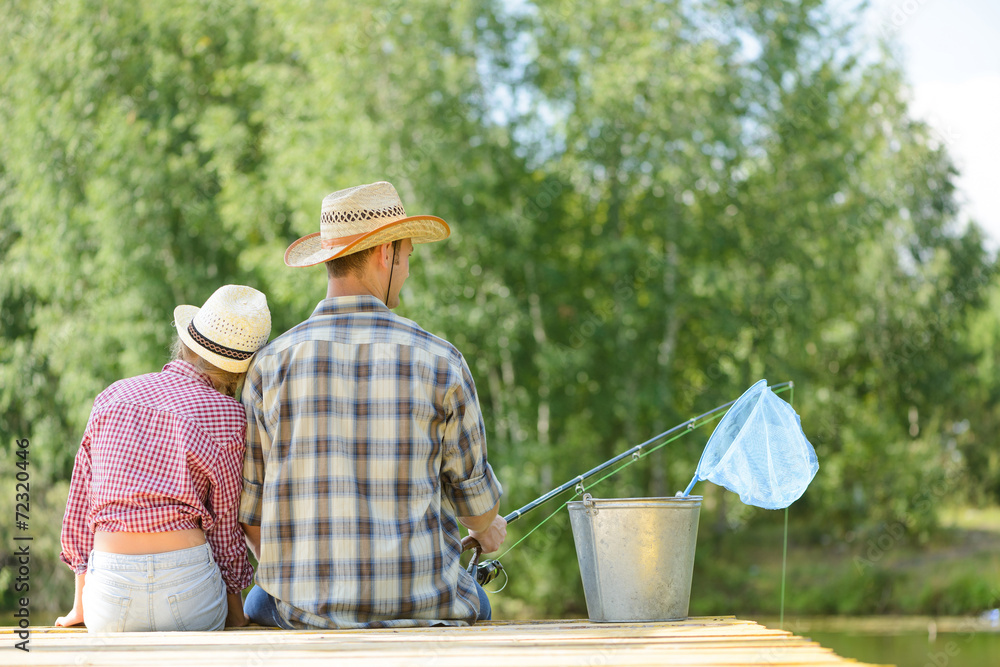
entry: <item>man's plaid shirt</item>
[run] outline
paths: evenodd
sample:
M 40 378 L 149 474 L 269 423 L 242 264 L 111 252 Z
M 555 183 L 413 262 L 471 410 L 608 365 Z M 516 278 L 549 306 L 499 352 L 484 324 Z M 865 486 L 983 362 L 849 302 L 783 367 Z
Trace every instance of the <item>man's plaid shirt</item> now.
M 311 317 L 259 351 L 249 371 L 242 396 L 249 420 L 240 522 L 261 527 L 261 554 L 255 582 L 277 600 L 279 614 L 294 627 L 341 628 L 473 623 L 480 605 L 472 577 L 461 567 L 458 516 L 478 516 L 490 511 L 503 492 L 487 460 L 485 431 L 472 376 L 462 355 L 450 344 L 393 313 L 373 296 L 331 298 L 320 302 Z

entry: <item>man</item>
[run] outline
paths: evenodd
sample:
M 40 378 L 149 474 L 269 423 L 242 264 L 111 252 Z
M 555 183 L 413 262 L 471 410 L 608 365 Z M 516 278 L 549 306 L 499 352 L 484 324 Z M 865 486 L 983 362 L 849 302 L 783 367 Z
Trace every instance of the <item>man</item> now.
M 471 373 L 462 355 L 452 345 L 391 312 L 398 304 L 414 244 L 443 240 L 450 233 L 446 222 L 434 216 L 407 216 L 393 185 L 383 182 L 338 191 L 324 198 L 319 232 L 295 241 L 285 252 L 285 264 L 296 268 L 327 263 L 328 292 L 309 318 L 259 351 L 247 376 L 242 398 L 249 418 L 240 521 L 259 563 L 254 586 L 244 605 L 252 622 L 288 628 L 348 628 L 470 624 L 490 617 L 489 603 L 481 588 L 460 565 L 460 523 L 487 553 L 499 548 L 506 536 L 506 522 L 498 513 L 502 489 L 487 461 L 485 430 Z

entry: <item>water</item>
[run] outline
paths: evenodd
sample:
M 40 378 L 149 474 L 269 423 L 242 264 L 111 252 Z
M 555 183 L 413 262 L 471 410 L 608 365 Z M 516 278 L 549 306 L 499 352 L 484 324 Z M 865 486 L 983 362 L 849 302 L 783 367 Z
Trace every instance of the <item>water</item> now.
M 784 629 L 817 642 L 842 656 L 866 663 L 894 665 L 898 667 L 997 667 L 1000 663 L 1000 629 L 987 618 L 953 619 L 933 619 L 910 617 L 842 619 L 841 618 L 798 620 L 786 618 Z M 775 618 L 759 621 L 772 628 L 780 627 Z
M 853 658 L 861 662 L 877 664 L 893 664 L 899 667 L 997 667 L 1000 663 L 1000 634 L 968 633 L 960 634 L 946 633 L 937 635 L 936 641 L 930 642 L 926 634 L 868 635 L 817 632 L 809 634 L 809 638 L 834 651 L 842 657 Z

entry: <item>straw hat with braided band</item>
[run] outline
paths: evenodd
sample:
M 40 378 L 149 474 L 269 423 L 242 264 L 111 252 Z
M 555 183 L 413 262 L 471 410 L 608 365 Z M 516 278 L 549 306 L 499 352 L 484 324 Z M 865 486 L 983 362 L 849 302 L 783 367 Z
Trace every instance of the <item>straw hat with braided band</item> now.
M 207 300 L 202 308 L 188 305 L 177 306 L 174 311 L 174 324 L 181 339 L 185 345 L 203 359 L 223 370 L 235 373 L 242 373 L 248 369 L 252 355 L 267 343 L 271 327 L 271 318 L 264 294 L 250 287 L 235 285 L 227 285 L 220 288 Z
M 321 212 L 320 231 L 298 239 L 289 246 L 284 255 L 285 264 L 292 267 L 310 266 L 393 241 L 410 238 L 414 244 L 437 241 L 449 237 L 450 229 L 442 219 L 430 215 L 407 216 L 395 188 L 388 181 L 358 186 L 332 193 L 324 198 Z

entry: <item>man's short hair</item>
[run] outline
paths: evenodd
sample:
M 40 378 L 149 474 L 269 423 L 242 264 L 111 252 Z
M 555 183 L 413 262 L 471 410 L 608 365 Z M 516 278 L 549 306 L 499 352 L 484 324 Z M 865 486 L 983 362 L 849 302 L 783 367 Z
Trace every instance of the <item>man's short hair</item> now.
M 369 258 L 380 246 L 374 246 L 369 248 L 337 258 L 325 262 L 329 276 L 335 278 L 344 277 L 351 274 L 360 277 L 363 273 Z M 398 263 L 398 253 L 402 240 L 392 241 L 397 258 Z
M 344 277 L 353 274 L 356 276 L 361 276 L 370 256 L 378 248 L 376 246 L 337 258 L 325 262 L 329 277 Z

